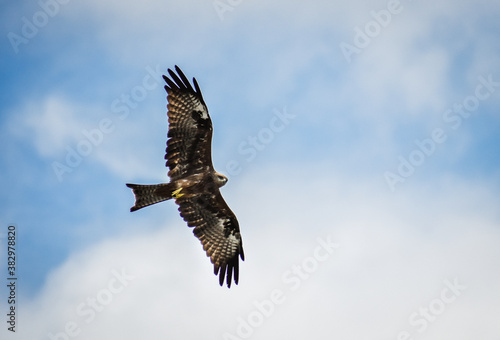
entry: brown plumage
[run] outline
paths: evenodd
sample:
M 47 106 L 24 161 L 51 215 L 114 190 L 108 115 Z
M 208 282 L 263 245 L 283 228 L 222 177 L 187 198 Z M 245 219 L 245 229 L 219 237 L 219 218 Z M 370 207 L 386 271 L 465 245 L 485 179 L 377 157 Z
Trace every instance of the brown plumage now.
M 237 284 L 239 276 L 239 257 L 244 260 L 242 241 L 237 219 L 221 195 L 219 188 L 227 183 L 227 177 L 215 171 L 212 163 L 211 154 L 212 123 L 196 79 L 193 78 L 194 90 L 181 69 L 175 66 L 176 73 L 169 69 L 170 78 L 164 75 L 163 77 L 166 83 L 169 130 L 165 157 L 171 182 L 153 185 L 127 184 L 133 191 L 137 201 L 130 211 L 135 211 L 149 205 L 174 198 L 179 207 L 180 214 L 190 227 L 194 227 L 193 233 L 201 242 L 204 249 L 214 265 L 214 273 L 219 276 L 220 286 L 225 281 L 230 288 L 232 280 Z

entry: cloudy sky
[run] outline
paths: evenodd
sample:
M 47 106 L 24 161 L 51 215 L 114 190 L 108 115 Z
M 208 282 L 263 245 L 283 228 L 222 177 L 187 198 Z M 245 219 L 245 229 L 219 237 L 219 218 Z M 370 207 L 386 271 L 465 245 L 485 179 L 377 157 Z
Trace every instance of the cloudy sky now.
M 496 1 L 438 1 L 428 4 L 412 1 L 251 1 L 239 0 L 177 1 L 97 1 L 43 0 L 2 2 L 0 124 L 2 188 L 0 198 L 1 337 L 11 339 L 349 339 L 498 339 L 500 310 L 500 115 L 500 4 Z M 241 265 L 239 286 L 220 287 L 210 262 L 171 201 L 130 214 L 133 197 L 125 183 L 155 183 L 168 181 L 163 160 L 167 129 L 166 98 L 161 75 L 176 64 L 199 82 L 214 123 L 213 158 L 215 167 L 231 179 L 221 191 L 240 222 L 246 259 Z M 16 228 L 15 334 L 8 330 L 8 303 L 7 246 L 9 225 Z

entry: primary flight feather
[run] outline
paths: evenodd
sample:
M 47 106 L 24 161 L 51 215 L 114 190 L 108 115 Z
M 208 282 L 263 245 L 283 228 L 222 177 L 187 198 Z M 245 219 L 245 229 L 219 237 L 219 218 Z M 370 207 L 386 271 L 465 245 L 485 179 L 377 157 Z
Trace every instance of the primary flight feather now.
M 169 126 L 165 160 L 171 182 L 153 185 L 125 184 L 133 190 L 136 201 L 131 212 L 156 203 L 174 198 L 179 207 L 180 214 L 190 227 L 194 227 L 193 233 L 201 242 L 204 249 L 214 265 L 214 273 L 219 276 L 219 284 L 223 285 L 225 279 L 229 288 L 233 280 L 238 285 L 239 273 L 239 257 L 244 261 L 244 255 L 239 225 L 235 215 L 224 200 L 219 189 L 228 181 L 227 177 L 215 171 L 212 163 L 211 154 L 212 124 L 207 108 L 197 81 L 193 78 L 194 89 L 179 67 L 175 66 L 176 73 L 168 68 L 169 77 L 163 76 L 166 83 L 168 118 Z

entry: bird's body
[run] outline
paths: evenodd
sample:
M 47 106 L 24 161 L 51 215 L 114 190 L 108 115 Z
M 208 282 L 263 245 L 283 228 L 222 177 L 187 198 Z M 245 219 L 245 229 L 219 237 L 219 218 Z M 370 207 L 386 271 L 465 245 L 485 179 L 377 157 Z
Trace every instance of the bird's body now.
M 177 75 L 172 70 L 168 70 L 171 79 L 165 76 L 168 105 L 169 131 L 165 159 L 169 171 L 170 183 L 150 185 L 127 184 L 134 192 L 137 201 L 130 211 L 135 211 L 149 205 L 174 198 L 179 207 L 180 214 L 190 227 L 194 227 L 193 233 L 201 242 L 204 249 L 214 265 L 214 273 L 219 275 L 219 281 L 222 286 L 225 277 L 229 288 L 234 274 L 234 282 L 238 284 L 239 272 L 239 257 L 244 261 L 244 256 L 240 231 L 237 219 L 224 200 L 219 190 L 228 181 L 227 177 L 215 171 L 212 163 L 211 155 L 212 124 L 207 108 L 196 80 L 193 77 L 194 89 L 180 69 L 176 66 Z

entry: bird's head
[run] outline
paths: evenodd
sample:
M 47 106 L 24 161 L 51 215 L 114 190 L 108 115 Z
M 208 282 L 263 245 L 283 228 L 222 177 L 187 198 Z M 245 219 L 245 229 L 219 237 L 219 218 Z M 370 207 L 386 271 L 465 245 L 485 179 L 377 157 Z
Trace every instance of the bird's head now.
M 227 183 L 228 179 L 225 175 L 221 174 L 222 173 L 215 172 L 215 181 L 219 188 L 220 187 L 224 186 Z

